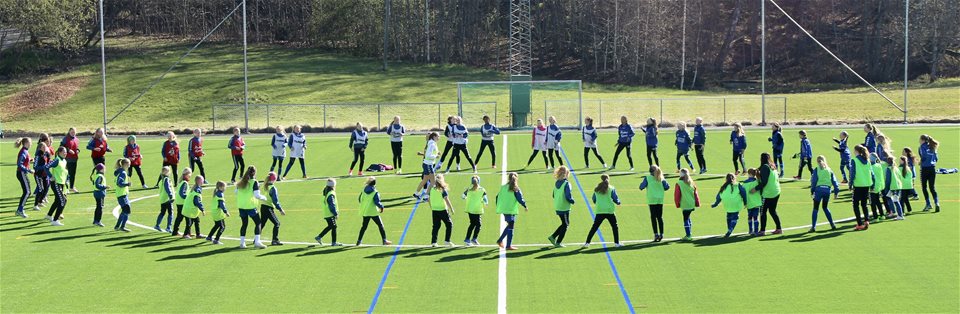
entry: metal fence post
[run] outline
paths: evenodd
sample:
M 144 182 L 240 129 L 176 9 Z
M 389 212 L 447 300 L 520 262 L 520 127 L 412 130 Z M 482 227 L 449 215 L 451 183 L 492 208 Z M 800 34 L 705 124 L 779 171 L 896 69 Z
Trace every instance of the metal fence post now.
M 438 129 L 442 129 L 441 126 L 441 104 L 439 103 L 437 103 L 437 117 Z
M 786 124 L 787 122 L 787 102 L 786 97 L 783 98 L 784 108 L 784 116 L 783 123 Z
M 602 99 L 600 99 L 598 100 L 599 104 L 599 108 L 598 123 L 598 127 L 603 127 L 602 120 L 602 113 L 603 115 L 602 106 L 603 102 Z
M 267 104 L 269 105 L 266 105 L 266 115 L 267 127 L 268 129 L 271 125 L 271 105 Z
M 378 130 L 381 129 L 381 104 L 377 104 L 377 114 L 378 126 Z
M 663 120 L 663 100 L 661 97 L 660 102 L 660 123 L 662 126 Z
M 322 105 L 323 117 L 323 131 L 326 132 L 327 128 L 327 105 L 323 104 L 325 105 Z
M 494 124 L 497 125 L 498 125 L 498 102 L 494 102 L 495 107 L 494 114 Z
M 727 105 L 726 98 L 723 98 L 723 122 L 725 125 L 726 121 L 727 111 L 726 113 Z
M 212 126 L 211 130 L 216 130 L 216 105 L 212 105 L 211 108 L 211 114 Z

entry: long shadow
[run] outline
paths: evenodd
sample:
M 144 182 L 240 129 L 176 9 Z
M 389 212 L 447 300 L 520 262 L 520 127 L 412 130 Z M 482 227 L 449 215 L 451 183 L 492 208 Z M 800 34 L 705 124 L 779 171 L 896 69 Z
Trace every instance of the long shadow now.
M 60 228 L 51 229 L 32 233 L 23 235 L 24 236 L 34 236 L 60 233 L 74 231 L 86 228 L 88 227 L 84 226 L 82 227 L 77 227 L 64 229 Z
M 45 225 L 43 222 L 37 221 L 32 224 L 20 226 L 13 228 L 8 228 L 0 229 L 0 232 L 7 232 L 19 230 L 30 229 L 42 227 Z
M 752 237 L 747 235 L 739 235 L 737 236 L 732 236 L 727 238 L 721 237 L 715 237 L 703 239 L 700 239 L 693 241 L 694 247 L 713 246 L 728 244 L 731 244 L 746 241 L 752 239 Z
M 400 196 L 402 197 L 385 198 L 381 199 L 381 202 L 388 202 L 406 200 L 408 201 L 413 198 L 410 196 Z
M 400 207 L 408 205 L 413 202 L 411 201 L 413 200 L 407 200 L 407 201 L 396 203 L 386 204 L 385 203 L 384 208 L 389 208 Z
M 130 239 L 138 237 L 145 235 L 146 234 L 137 233 L 139 234 L 129 234 L 122 236 L 105 238 L 91 241 L 86 242 L 88 243 L 109 242 L 127 240 L 125 239 Z
M 437 248 L 426 248 L 428 249 L 414 251 L 407 254 L 404 257 L 408 258 L 425 257 L 443 254 L 445 253 L 452 252 L 456 250 L 461 249 L 460 247 L 441 247 Z
M 793 234 L 785 235 L 766 235 L 764 236 L 760 239 L 757 241 L 765 242 L 770 241 L 789 240 L 793 239 L 802 238 L 808 233 L 806 232 L 798 232 Z
M 671 241 L 667 242 L 649 242 L 627 245 L 618 248 L 613 246 L 612 244 L 608 244 L 606 249 L 601 246 L 603 245 L 598 245 L 594 248 L 586 249 L 582 249 L 579 253 L 588 254 L 592 254 L 603 253 L 607 250 L 612 251 L 629 251 L 643 249 L 653 248 L 661 246 L 673 244 L 675 241 Z
M 31 222 L 36 222 L 38 221 L 24 220 L 18 220 L 16 221 L 5 223 L 0 224 L 0 227 L 4 227 L 4 226 L 21 224 Z
M 339 247 L 332 247 L 328 249 L 320 249 L 308 251 L 304 253 L 296 255 L 298 256 L 296 257 L 303 257 L 317 255 L 323 255 L 336 253 L 345 251 L 345 247 L 341 246 Z
M 225 247 L 214 250 L 198 252 L 194 253 L 177 255 L 171 255 L 163 257 L 156 261 L 165 261 L 178 260 L 200 258 L 206 257 L 214 255 L 236 251 L 241 251 L 243 250 L 233 247 Z
M 168 238 L 159 237 L 150 240 L 152 241 L 148 241 L 126 247 L 125 249 L 147 248 L 157 246 L 169 244 L 177 241 L 179 239 L 173 238 Z
M 398 251 L 391 250 L 383 252 L 373 254 L 365 257 L 366 258 L 389 258 L 395 254 L 397 255 L 410 254 L 426 249 L 421 247 L 422 248 L 413 248 L 401 249 Z
M 584 250 L 581 246 L 573 249 L 567 250 L 561 250 L 554 252 L 534 257 L 537 259 L 543 259 L 563 257 L 577 255 L 583 252 Z
M 66 236 L 54 237 L 33 241 L 33 243 L 38 243 L 58 241 L 68 240 L 72 240 L 76 239 L 83 238 L 98 236 L 102 235 L 102 233 L 94 233 L 92 234 L 82 234 Z
M 464 254 L 460 254 L 448 255 L 441 257 L 434 262 L 453 262 L 457 261 L 475 259 L 480 258 L 498 251 L 497 249 L 491 249 Z
M 506 251 L 506 258 L 519 258 L 524 257 L 535 254 L 540 253 L 548 252 L 552 247 L 542 247 L 538 248 L 532 248 L 513 251 Z
M 156 236 L 148 238 L 128 241 L 118 242 L 107 245 L 108 247 L 112 247 L 130 245 L 135 245 L 152 242 L 163 239 L 168 239 L 167 237 L 157 236 Z
M 849 232 L 856 232 L 852 229 L 856 226 L 854 225 L 847 225 L 834 230 L 817 232 L 817 234 L 813 236 L 796 239 L 789 242 L 799 243 L 815 241 L 837 237 Z
M 148 252 L 153 253 L 168 252 L 189 249 L 198 247 L 205 242 L 201 242 L 197 241 L 196 243 L 190 244 L 185 245 L 162 248 L 150 251 Z
M 268 252 L 261 254 L 255 256 L 259 257 L 287 254 L 296 253 L 302 252 L 310 249 L 316 247 L 316 245 L 311 245 L 303 247 L 297 247 L 280 250 L 268 250 Z

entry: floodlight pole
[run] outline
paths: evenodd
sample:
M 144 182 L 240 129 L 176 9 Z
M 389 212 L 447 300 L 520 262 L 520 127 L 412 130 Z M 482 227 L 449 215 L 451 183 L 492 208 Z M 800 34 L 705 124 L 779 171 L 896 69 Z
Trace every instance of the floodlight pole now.
M 905 39 L 904 48 L 904 95 L 903 110 L 904 118 L 903 122 L 904 124 L 908 123 L 908 111 L 907 107 L 908 103 L 908 75 L 909 53 L 909 0 L 905 0 L 905 11 L 904 18 L 905 16 L 904 31 L 904 41 Z
M 248 89 L 248 70 L 247 61 L 248 63 L 247 54 L 247 29 L 246 6 L 247 0 L 242 0 L 242 16 L 243 24 L 242 22 L 243 34 L 243 68 L 244 90 L 244 114 L 245 132 L 249 133 L 249 112 Z
M 766 56 L 765 51 L 765 4 L 766 0 L 760 0 L 761 2 L 761 68 L 761 125 L 766 125 L 765 118 L 765 60 Z
M 99 0 L 99 23 L 100 33 L 101 67 L 102 88 L 103 108 L 103 129 L 106 133 L 108 124 L 107 117 L 107 110 L 106 87 L 105 57 L 105 42 L 103 12 L 103 0 Z

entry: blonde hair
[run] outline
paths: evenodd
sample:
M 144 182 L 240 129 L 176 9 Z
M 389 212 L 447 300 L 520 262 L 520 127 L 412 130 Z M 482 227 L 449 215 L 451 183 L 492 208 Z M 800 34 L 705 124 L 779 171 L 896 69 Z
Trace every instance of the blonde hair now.
M 376 185 L 376 177 L 370 176 L 372 177 L 367 178 L 366 182 L 365 183 L 366 186 L 371 186 Z
M 932 137 L 926 134 L 922 134 L 924 135 L 921 135 L 921 139 L 925 141 L 928 145 L 929 149 L 933 150 L 935 152 L 937 151 L 939 144 L 939 142 L 937 141 Z
M 514 192 L 516 192 L 520 191 L 518 184 L 518 174 L 515 172 L 511 172 L 506 176 L 508 176 L 507 185 L 508 185 L 510 190 Z
M 559 180 L 568 178 L 570 173 L 569 169 L 564 165 L 559 166 L 555 169 L 554 174 L 555 179 Z
M 743 136 L 744 134 L 744 132 L 742 124 L 738 122 L 737 122 L 732 125 L 734 129 L 738 136 Z
M 115 164 L 115 169 L 119 169 L 123 168 L 124 169 L 130 166 L 130 160 L 126 158 L 118 158 Z
M 192 169 L 190 168 L 184 168 L 181 173 L 181 180 L 189 180 L 189 176 L 193 175 L 192 174 Z
M 177 142 L 178 142 L 178 139 L 176 134 L 172 131 L 168 131 L 167 133 L 168 141 Z
M 48 149 L 48 148 L 47 144 L 43 142 L 39 142 L 37 146 L 37 150 L 41 152 L 46 153 Z
M 687 126 L 686 122 L 682 121 L 677 124 L 678 130 L 686 130 Z
M 662 171 L 658 165 L 651 165 L 649 169 L 650 174 L 656 179 L 660 182 L 661 182 L 665 179 L 664 175 Z M 648 182 L 648 184 L 653 184 L 653 182 Z
M 24 148 L 30 144 L 32 140 L 28 137 L 22 137 L 17 139 L 14 143 L 15 148 L 20 149 L 20 148 Z
M 479 189 L 480 187 L 480 177 L 477 175 L 473 175 L 471 178 L 471 185 L 470 190 L 475 191 Z
M 602 180 L 601 181 L 593 191 L 601 194 L 605 194 L 608 193 L 610 189 L 610 185 L 609 181 L 610 177 L 608 174 L 602 174 L 600 178 Z
M 782 131 L 782 128 L 779 122 L 773 122 L 772 125 L 777 131 Z
M 822 155 L 820 155 L 816 158 L 816 162 L 817 162 L 819 167 L 823 169 L 829 169 L 826 158 Z
M 172 170 L 170 166 L 162 166 L 160 174 L 163 176 L 167 177 L 171 174 L 170 173 Z
M 879 133 L 878 135 L 877 133 L 877 140 L 878 144 L 884 148 L 884 150 L 888 151 L 889 153 L 892 140 L 884 134 L 883 133 Z
M 442 191 L 446 191 L 448 187 L 446 181 L 445 183 L 444 176 L 441 174 L 436 174 L 435 177 L 435 182 L 436 180 L 434 187 Z
M 692 187 L 695 187 L 695 184 L 690 174 L 688 169 L 684 168 L 680 170 L 680 177 L 679 179 Z
M 194 187 L 197 188 L 202 187 L 204 179 L 205 178 L 201 175 L 199 175 L 194 177 Z

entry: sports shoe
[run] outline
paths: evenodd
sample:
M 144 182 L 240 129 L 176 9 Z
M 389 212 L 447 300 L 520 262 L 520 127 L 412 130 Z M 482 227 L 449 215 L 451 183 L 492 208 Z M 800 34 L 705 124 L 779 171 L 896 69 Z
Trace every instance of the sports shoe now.
M 563 248 L 566 246 L 561 243 L 558 243 L 553 246 L 556 248 Z
M 603 167 L 606 168 L 607 168 L 607 164 L 603 164 Z
M 168 228 L 164 229 L 164 232 L 168 233 L 172 233 L 172 229 L 170 227 L 166 227 Z
M 193 237 L 189 234 L 184 234 L 182 237 L 182 239 L 192 239 Z
M 458 163 L 456 167 L 456 170 L 459 171 L 461 170 L 461 167 L 459 163 Z
M 246 244 L 245 241 L 241 241 L 239 247 L 240 249 L 244 249 L 246 248 Z
M 382 245 L 391 245 L 393 242 L 389 240 L 383 240 Z
M 363 171 L 358 171 L 358 176 L 363 176 Z
M 783 233 L 781 229 L 776 229 L 771 233 L 775 235 L 781 234 Z
M 318 236 L 314 238 L 316 242 L 320 245 L 323 245 L 322 240 L 320 236 Z
M 104 227 L 104 223 L 103 225 L 102 223 L 98 221 L 99 222 L 95 222 L 92 224 L 98 227 Z
M 203 183 L 205 185 L 210 183 L 206 180 L 204 180 Z
M 218 245 L 222 245 L 223 243 L 217 240 L 215 240 L 211 242 L 213 243 L 211 244 Z
M 176 236 L 174 237 L 179 236 L 180 236 L 180 233 L 176 232 L 175 232 L 171 234 L 173 235 L 171 236 Z
M 436 243 L 431 243 L 430 247 L 431 246 L 433 248 L 434 248 L 438 247 L 438 244 Z
M 615 247 L 619 247 L 617 248 L 622 247 L 623 247 L 623 244 L 619 243 L 615 243 L 614 246 Z
M 45 219 L 51 222 L 53 221 L 52 216 L 48 215 L 44 217 L 46 218 Z M 929 208 L 925 210 L 925 211 L 929 211 Z
M 198 232 L 195 236 L 195 238 L 200 239 L 206 238 L 205 237 L 205 236 L 199 233 Z
M 403 169 L 397 168 L 395 173 L 398 174 L 398 175 L 403 173 L 402 170 Z
M 729 238 L 731 234 L 731 232 L 726 232 L 728 233 L 725 233 L 723 237 L 725 238 Z
M 845 179 L 844 178 L 841 182 L 841 184 L 848 184 L 849 182 Z
M 634 172 L 634 168 L 632 167 L 628 170 L 632 172 L 633 170 Z
M 27 218 L 25 214 L 21 211 L 17 211 L 16 214 L 16 216 L 24 218 Z
M 254 247 L 258 249 L 264 249 L 268 247 L 266 246 L 260 242 L 254 242 Z
M 302 179 L 308 179 L 308 176 L 304 175 L 303 174 Z
M 124 232 L 130 232 L 132 231 L 124 227 L 122 227 L 118 230 Z
M 520 249 L 514 246 L 509 246 L 511 247 L 507 247 L 506 250 L 510 250 L 511 251 Z
M 547 238 L 550 243 L 555 246 L 557 245 L 556 239 L 557 238 L 551 235 Z
M 275 239 L 271 241 L 271 245 L 276 246 L 281 246 L 284 244 L 277 239 Z
M 680 240 L 687 241 L 691 241 L 694 239 L 690 236 L 685 236 Z
M 350 169 L 347 176 L 353 176 L 353 169 Z
M 52 221 L 51 224 L 53 226 L 63 226 L 64 224 L 58 220 L 54 221 Z
M 706 169 L 701 169 L 699 172 L 699 174 L 703 174 L 706 173 Z
M 940 212 L 940 206 L 938 203 L 935 208 L 935 212 L 938 213 Z
M 793 176 L 792 178 L 795 180 L 801 180 L 802 178 L 798 176 Z
M 445 246 L 449 247 L 453 247 L 457 246 L 453 243 L 448 241 L 446 243 L 445 241 Z
M 865 229 L 863 225 L 858 225 L 853 229 L 856 231 L 861 231 Z
M 162 230 L 159 225 L 155 225 L 154 228 L 154 230 L 161 232 L 162 232 Z
M 474 167 L 473 170 L 473 174 L 477 174 L 478 172 L 476 167 Z
M 208 235 L 209 236 L 205 237 L 205 240 L 209 242 L 212 242 L 213 240 L 213 238 L 212 237 Z
M 811 228 L 807 231 L 810 233 L 812 233 L 816 232 L 816 229 L 815 228 Z
M 864 230 L 868 229 L 870 223 L 868 222 L 864 222 L 864 228 L 863 228 Z
M 478 246 L 481 244 L 476 240 L 475 239 L 471 241 L 474 246 Z
M 148 189 L 149 187 L 147 185 L 143 184 L 142 185 L 142 189 Z M 205 182 L 204 182 L 205 184 L 207 183 Z
M 338 242 L 334 242 L 330 244 L 330 246 L 335 247 L 343 246 L 343 243 Z
M 79 193 L 79 191 L 75 188 L 71 188 L 70 191 L 72 193 Z
M 494 164 L 493 166 L 492 164 L 492 168 L 495 169 L 498 167 Z
M 590 244 L 591 243 L 584 243 L 582 246 L 582 248 L 589 248 Z

